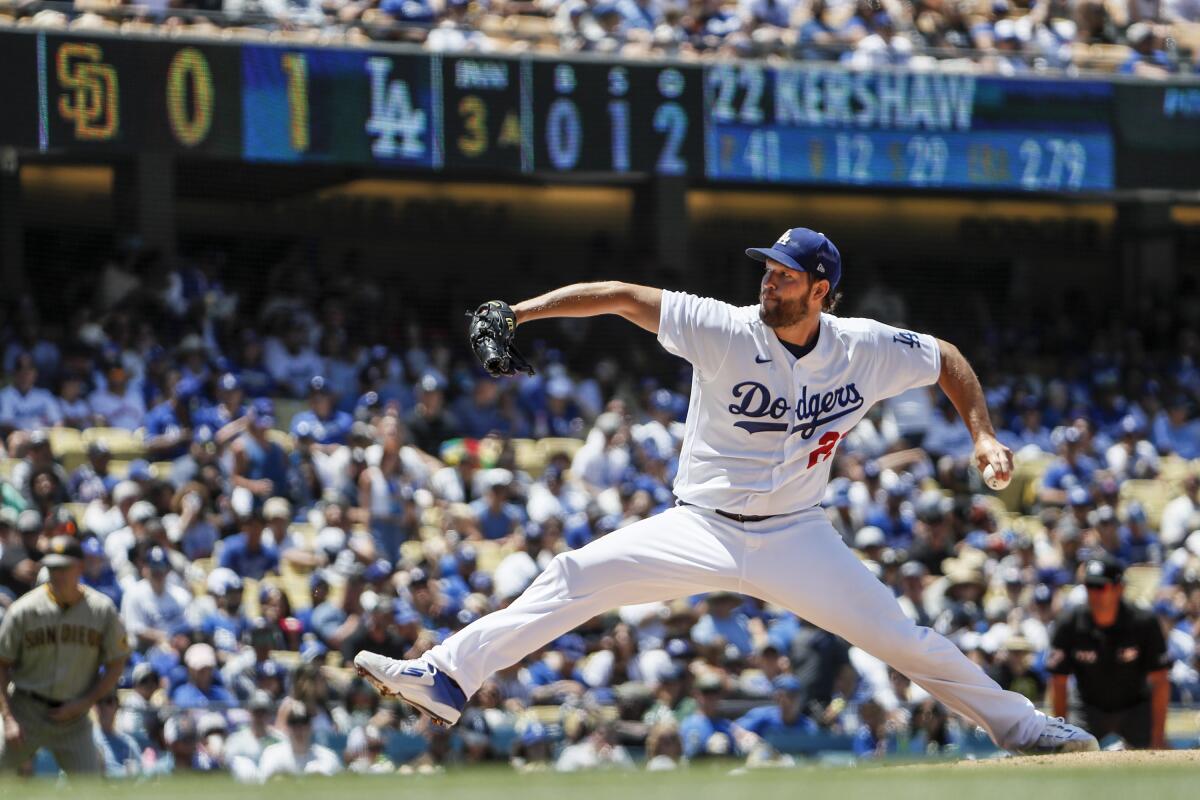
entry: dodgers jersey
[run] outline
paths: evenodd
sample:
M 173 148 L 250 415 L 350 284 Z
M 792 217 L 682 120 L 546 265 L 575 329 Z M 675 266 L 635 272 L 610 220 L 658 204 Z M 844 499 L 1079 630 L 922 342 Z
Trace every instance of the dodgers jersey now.
M 664 290 L 662 294 L 658 339 L 665 349 L 694 365 L 689 407 L 674 490 L 680 500 L 697 506 L 748 515 L 784 515 L 818 505 L 823 499 L 834 452 L 843 437 L 860 421 L 874 403 L 913 388 L 938 381 L 941 357 L 934 337 L 912 333 L 871 320 L 821 314 L 819 338 L 814 350 L 797 360 L 758 315 L 759 305 L 739 307 L 713 299 Z

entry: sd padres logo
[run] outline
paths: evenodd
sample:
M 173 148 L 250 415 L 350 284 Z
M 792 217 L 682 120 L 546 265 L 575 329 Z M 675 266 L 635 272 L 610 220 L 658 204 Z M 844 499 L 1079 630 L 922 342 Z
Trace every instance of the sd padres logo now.
M 74 123 L 75 134 L 78 139 L 93 141 L 112 139 L 119 128 L 119 93 L 116 71 L 112 65 L 101 63 L 102 51 L 98 45 L 81 43 L 64 43 L 57 51 L 57 75 L 59 82 L 70 93 L 63 93 L 58 100 L 58 110 L 62 117 Z

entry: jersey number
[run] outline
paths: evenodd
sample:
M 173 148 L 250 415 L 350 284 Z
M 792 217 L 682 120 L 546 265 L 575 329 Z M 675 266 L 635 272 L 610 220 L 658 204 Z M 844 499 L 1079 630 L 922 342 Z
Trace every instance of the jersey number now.
M 825 461 L 832 457 L 835 448 L 842 434 L 835 431 L 830 431 L 822 435 L 818 441 L 819 446 L 810 453 L 808 463 L 808 470 L 813 468 L 819 463 Z

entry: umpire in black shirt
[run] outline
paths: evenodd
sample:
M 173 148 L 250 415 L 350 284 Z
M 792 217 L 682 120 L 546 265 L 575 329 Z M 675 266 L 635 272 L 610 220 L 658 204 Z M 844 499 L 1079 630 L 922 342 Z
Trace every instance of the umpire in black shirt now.
M 1167 670 L 1169 664 L 1164 636 L 1154 615 L 1124 601 L 1123 564 L 1108 555 L 1088 560 L 1083 567 L 1088 604 L 1065 611 L 1057 620 L 1047 665 L 1053 674 L 1051 693 L 1054 715 L 1066 717 L 1068 702 L 1068 676 L 1075 675 L 1079 703 L 1072 711 L 1072 722 L 1083 727 L 1100 739 L 1110 734 L 1118 734 L 1130 748 L 1162 748 L 1170 689 Z

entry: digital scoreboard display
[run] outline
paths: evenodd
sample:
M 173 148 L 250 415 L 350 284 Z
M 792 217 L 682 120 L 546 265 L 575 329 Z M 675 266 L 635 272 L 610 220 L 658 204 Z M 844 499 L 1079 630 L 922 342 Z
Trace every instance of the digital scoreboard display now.
M 657 175 L 721 184 L 811 185 L 920 190 L 1074 193 L 1107 191 L 1125 185 L 1175 185 L 1186 181 L 1170 162 L 1193 152 L 1199 96 L 1193 85 L 980 75 L 949 72 L 853 71 L 827 64 L 629 62 L 592 58 L 516 57 L 161 39 L 16 31 L 0 33 L 0 143 L 47 152 L 162 151 L 237 160 L 401 168 L 454 174 L 527 175 L 611 179 Z M 1141 124 L 1149 115 L 1165 123 Z
M 706 106 L 708 118 L 708 178 L 719 181 L 821 184 L 917 188 L 1059 191 L 1112 190 L 1114 158 L 1111 134 L 1112 86 L 1100 81 L 1019 80 L 950 73 L 854 73 L 839 69 L 801 68 L 772 69 L 756 64 L 710 66 L 706 72 Z
M 368 163 L 429 169 L 441 167 L 440 100 L 434 78 L 435 62 L 425 58 L 412 58 L 330 48 L 286 48 L 266 46 L 244 46 L 242 52 L 243 155 L 247 160 L 313 162 Z
M 445 163 L 448 168 L 477 168 L 510 172 L 529 172 L 532 162 L 531 139 L 529 135 L 530 111 L 526 102 L 526 80 L 522 73 L 529 66 L 525 63 L 511 60 L 471 57 L 442 59 L 442 91 L 445 139 Z
M 703 173 L 703 132 L 702 75 L 698 68 L 677 66 L 654 66 L 572 61 L 533 61 L 532 66 L 532 92 L 535 168 L 547 172 L 638 173 L 684 176 Z

